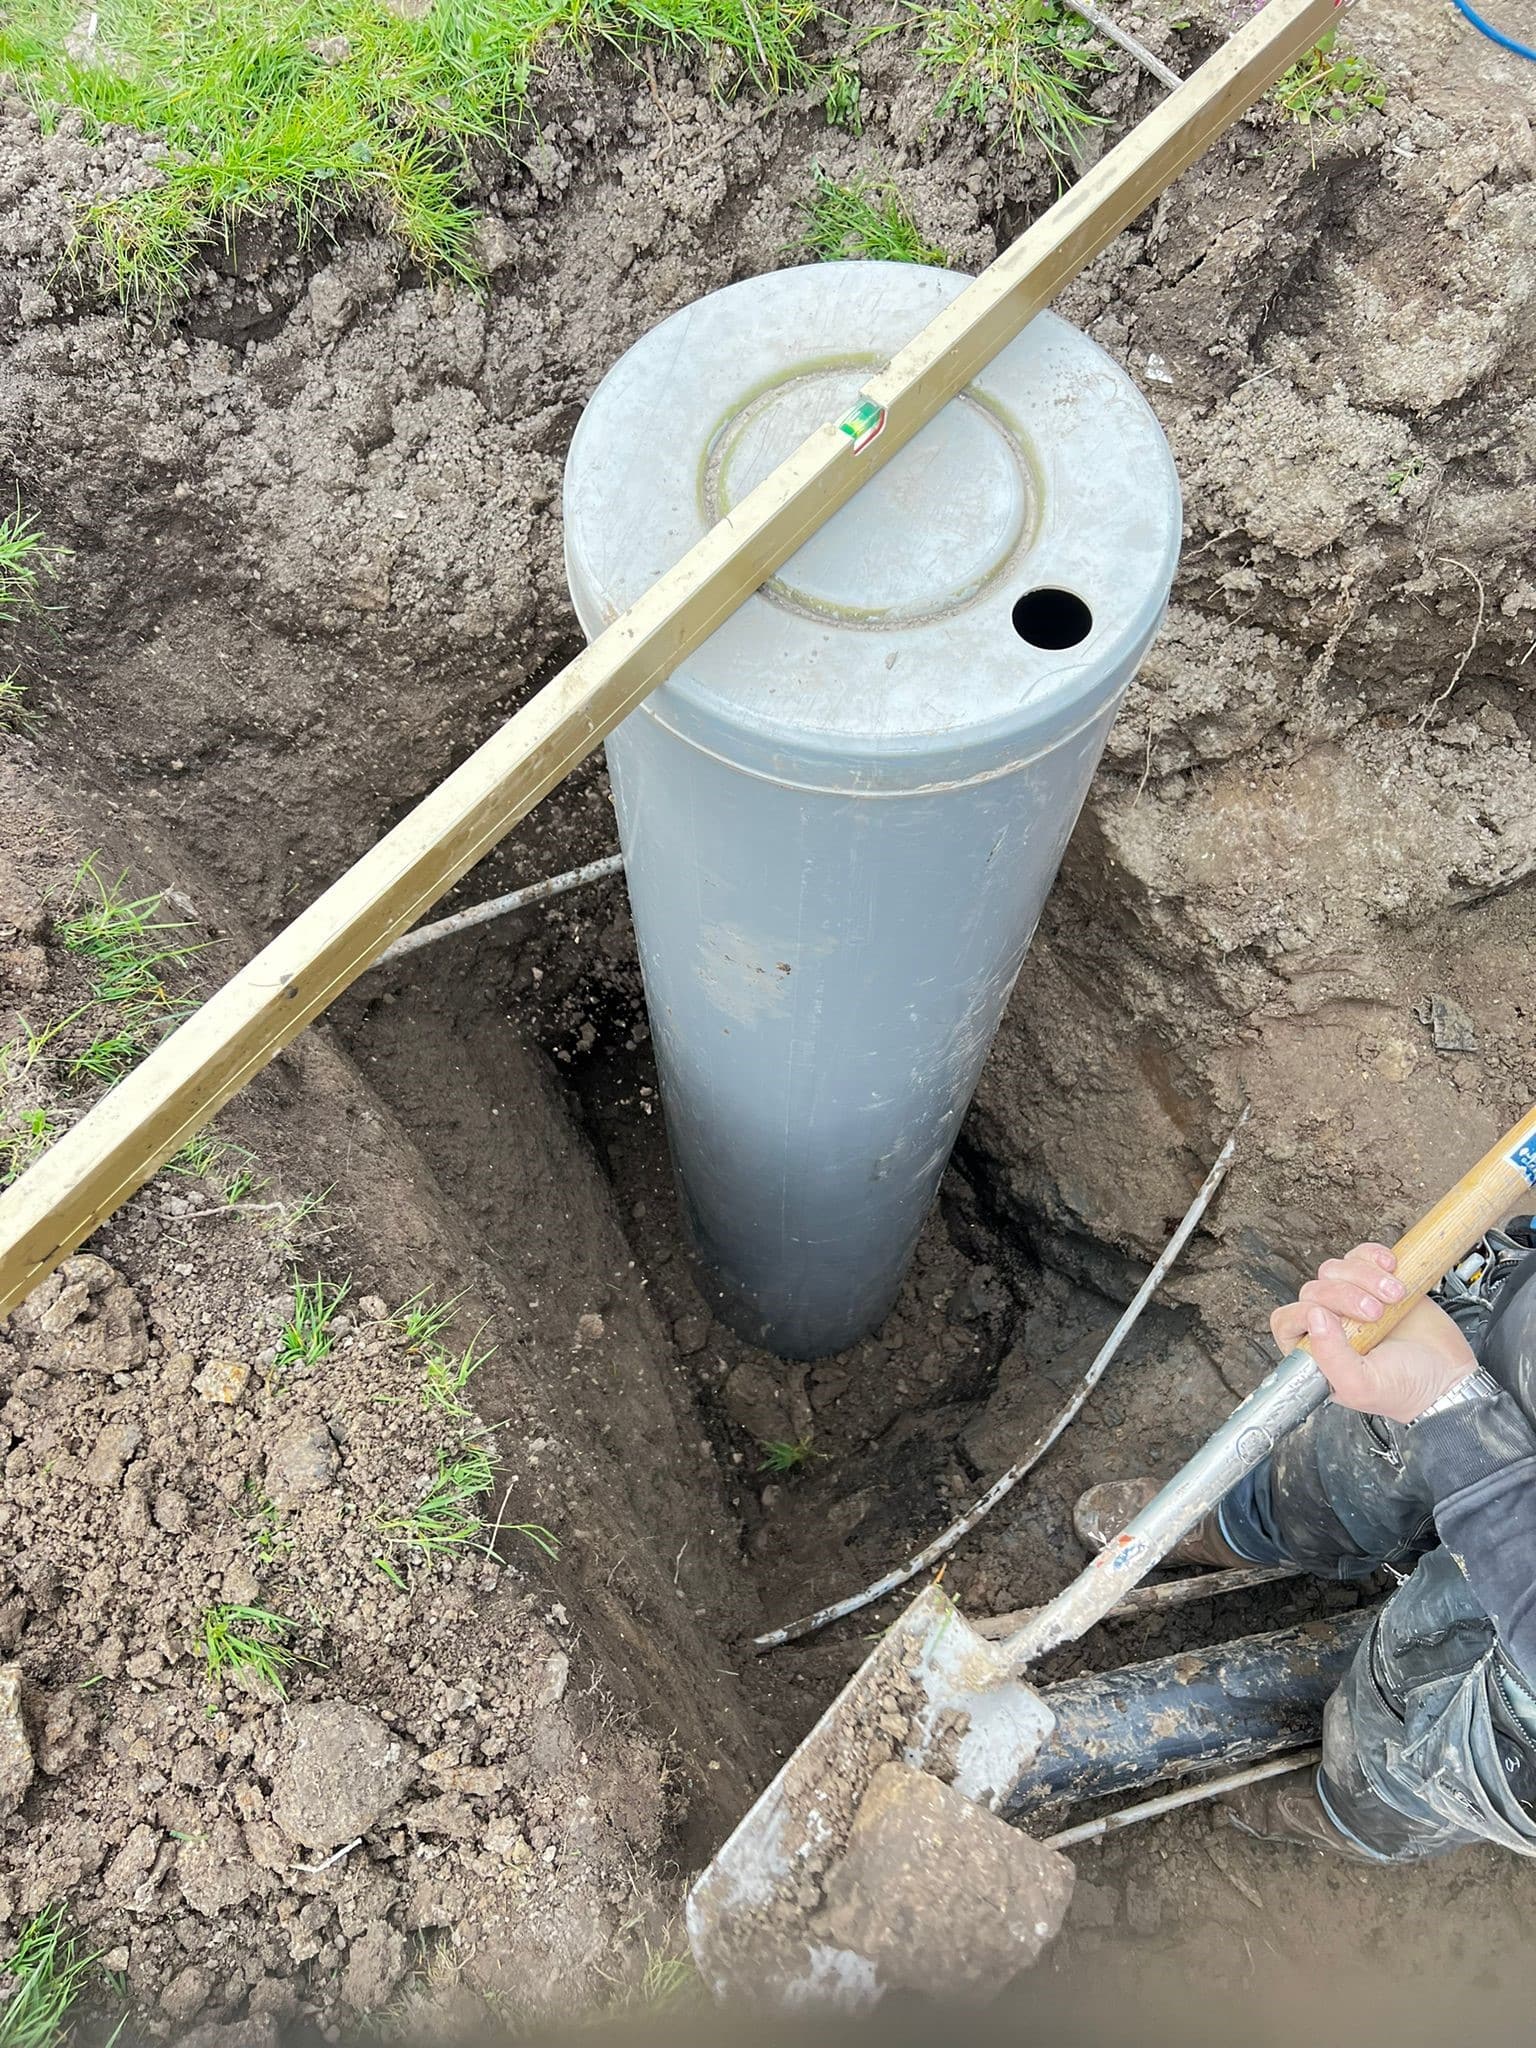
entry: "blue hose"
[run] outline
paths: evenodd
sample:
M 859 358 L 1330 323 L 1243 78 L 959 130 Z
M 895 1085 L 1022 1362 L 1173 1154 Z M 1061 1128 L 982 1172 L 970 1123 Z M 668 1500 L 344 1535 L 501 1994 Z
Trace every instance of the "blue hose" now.
M 1536 49 L 1511 37 L 1480 16 L 1466 0 L 1453 0 L 1453 4 L 1471 25 L 1496 44 L 1524 58 L 1536 62 Z

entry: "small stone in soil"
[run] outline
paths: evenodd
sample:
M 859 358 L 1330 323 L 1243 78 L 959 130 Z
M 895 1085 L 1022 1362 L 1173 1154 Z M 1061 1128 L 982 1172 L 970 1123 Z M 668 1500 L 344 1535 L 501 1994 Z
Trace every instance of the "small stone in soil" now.
M 1428 1000 L 1427 1018 L 1436 1050 L 1445 1053 L 1476 1053 L 1479 1048 L 1476 1024 L 1467 1011 L 1449 997 L 1433 993 Z
M 193 1391 L 210 1403 L 232 1406 L 239 1401 L 250 1379 L 250 1366 L 243 1361 L 218 1357 L 205 1365 L 192 1382 Z
M 100 1488 L 110 1488 L 119 1485 L 127 1465 L 137 1451 L 142 1441 L 142 1431 L 134 1424 L 108 1424 L 99 1433 L 96 1443 L 84 1464 L 81 1475 L 88 1485 Z
M 323 1423 L 289 1433 L 269 1453 L 266 1466 L 265 1491 L 277 1507 L 292 1506 L 297 1500 L 327 1490 L 334 1478 L 338 1461 L 335 1440 Z
M 346 1702 L 336 1701 L 292 1708 L 287 1719 L 288 1752 L 273 1779 L 272 1816 L 293 1842 L 324 1853 L 366 1832 L 382 1815 L 396 1805 L 416 1775 L 416 1751 L 372 1713 Z
M 21 1673 L 19 1665 L 11 1664 L 0 1669 L 0 1816 L 8 1815 L 16 1810 L 30 1787 L 35 1771 L 33 1754 L 21 1707 Z

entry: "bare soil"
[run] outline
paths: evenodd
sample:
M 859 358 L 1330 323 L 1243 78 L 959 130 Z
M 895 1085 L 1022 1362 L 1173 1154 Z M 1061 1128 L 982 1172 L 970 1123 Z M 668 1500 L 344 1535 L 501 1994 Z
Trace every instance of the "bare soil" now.
M 143 1314 L 143 1358 L 87 1376 L 19 1318 L 10 1334 L 5 1594 L 41 1774 L 0 1840 L 12 1918 L 62 1892 L 166 2025 L 371 2006 L 449 1974 L 521 2010 L 572 2009 L 636 1975 L 692 1868 L 859 1658 L 861 1626 L 755 1663 L 750 1634 L 870 1579 L 946 1520 L 1029 1439 L 1160 1245 L 1246 1099 L 1255 1109 L 1225 1194 L 1126 1356 L 1049 1464 L 954 1559 L 946 1583 L 976 1613 L 1025 1605 L 1075 1567 L 1070 1503 L 1089 1480 L 1174 1465 L 1261 1371 L 1267 1308 L 1338 1242 L 1403 1226 L 1536 1095 L 1529 994 L 1536 839 L 1532 466 L 1536 461 L 1536 90 L 1435 0 L 1379 0 L 1350 21 L 1389 83 L 1386 111 L 1301 131 L 1265 113 L 1242 125 L 1068 290 L 1060 307 L 1128 365 L 1160 413 L 1180 462 L 1189 531 L 1169 625 L 1128 698 L 900 1305 L 875 1338 L 807 1371 L 755 1354 L 709 1319 L 682 1254 L 622 885 L 601 888 L 370 977 L 226 1119 L 287 1190 L 337 1189 L 301 1259 L 389 1306 L 430 1284 L 500 1347 L 472 1385 L 515 1520 L 555 1531 L 558 1561 L 519 1541 L 397 1593 L 370 1564 L 368 1521 L 437 1456 L 397 1334 L 358 1307 L 331 1361 L 282 1394 L 258 1370 L 288 1266 L 252 1217 L 204 1220 L 163 1176 L 91 1246 Z M 832 132 L 809 104 L 720 103 L 673 69 L 567 64 L 532 147 L 484 165 L 486 295 L 422 279 L 365 222 L 304 248 L 283 230 L 243 230 L 172 321 L 133 320 L 82 295 L 64 259 L 78 201 L 142 169 L 142 145 L 0 112 L 0 462 L 73 561 L 47 623 L 20 638 L 42 726 L 8 746 L 6 854 L 33 907 L 97 844 L 222 940 L 213 971 L 277 927 L 504 717 L 577 642 L 560 564 L 559 470 L 581 404 L 610 362 L 653 321 L 706 290 L 790 259 L 812 164 L 895 174 L 926 233 L 977 267 L 1041 207 L 1051 181 L 994 140 L 927 122 L 909 51 L 896 36 L 870 45 L 863 138 Z M 1531 1908 L 1528 1872 L 1491 1852 L 1381 1875 L 1258 1846 L 1198 1815 L 1086 1850 L 1067 1932 L 1040 1967 L 1093 1972 L 1104 1946 L 1242 1986 L 1264 1954 L 1326 1968 L 1406 1941 L 1445 1971 L 1486 1972 Z M 331 1870 L 277 1829 L 294 1710 L 208 1688 L 190 1645 L 201 1608 L 246 1579 L 308 1617 L 294 1706 L 340 1701 L 375 1715 L 416 1757 L 412 1785 Z M 611 850 L 604 771 L 590 763 L 469 879 L 465 902 Z M 1302 1586 L 1103 1629 L 1062 1672 L 1318 1612 L 1338 1591 Z M 294 1427 L 329 1432 L 335 1473 L 284 1517 L 292 1551 L 254 1556 L 243 1490 Z M 1152 5 L 1142 30 L 1182 68 L 1231 26 L 1219 11 Z M 225 1411 L 189 1388 L 215 1351 L 253 1366 L 249 1391 Z M 1110 137 L 1153 101 L 1151 83 L 1123 72 L 1098 91 Z M 111 1486 L 85 1475 L 109 1427 L 139 1432 Z M 760 1471 L 765 1441 L 811 1439 L 813 1455 L 787 1476 Z M 1431 998 L 1466 1012 L 1462 1051 L 1436 1047 Z

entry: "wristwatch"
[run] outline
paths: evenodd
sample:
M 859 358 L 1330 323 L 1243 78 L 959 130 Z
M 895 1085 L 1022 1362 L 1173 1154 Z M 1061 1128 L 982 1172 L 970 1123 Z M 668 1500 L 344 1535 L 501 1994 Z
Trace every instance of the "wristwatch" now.
M 1497 1382 L 1482 1367 L 1476 1367 L 1472 1372 L 1445 1391 L 1419 1413 L 1407 1426 L 1410 1430 L 1429 1418 L 1445 1414 L 1465 1405 L 1469 1405 L 1498 1396 L 1502 1390 Z

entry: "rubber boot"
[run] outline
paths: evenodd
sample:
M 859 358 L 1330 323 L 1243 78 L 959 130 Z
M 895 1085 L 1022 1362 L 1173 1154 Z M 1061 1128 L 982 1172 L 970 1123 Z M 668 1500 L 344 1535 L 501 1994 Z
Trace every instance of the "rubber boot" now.
M 1315 1848 L 1361 1863 L 1380 1862 L 1344 1835 L 1331 1819 L 1318 1788 L 1318 1769 L 1288 1778 L 1243 1788 L 1218 1802 L 1217 1812 L 1226 1824 L 1257 1839 Z
M 1161 1490 L 1159 1482 L 1146 1477 L 1104 1482 L 1089 1489 L 1079 1498 L 1073 1513 L 1073 1528 L 1086 1548 L 1095 1552 L 1103 1549 Z M 1185 1563 L 1220 1569 L 1238 1568 L 1253 1562 L 1232 1550 L 1220 1535 L 1215 1511 L 1206 1516 L 1164 1556 L 1167 1564 Z

